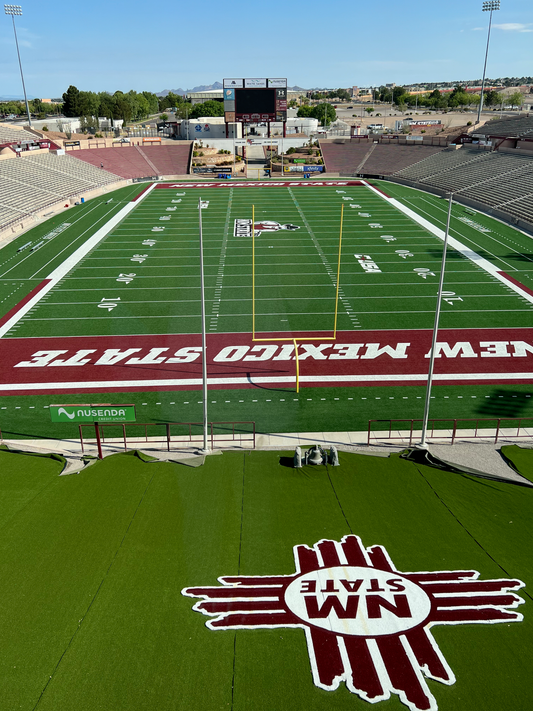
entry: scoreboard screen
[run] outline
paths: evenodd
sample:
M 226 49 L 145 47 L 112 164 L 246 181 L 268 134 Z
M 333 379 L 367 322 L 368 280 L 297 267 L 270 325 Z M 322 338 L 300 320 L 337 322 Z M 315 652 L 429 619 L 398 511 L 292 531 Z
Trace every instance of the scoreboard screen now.
M 287 117 L 287 84 L 286 79 L 224 79 L 224 106 L 226 122 L 256 123 L 269 122 L 285 122 Z
M 276 89 L 235 89 L 235 110 L 237 114 L 249 114 L 253 113 L 268 114 L 275 114 Z

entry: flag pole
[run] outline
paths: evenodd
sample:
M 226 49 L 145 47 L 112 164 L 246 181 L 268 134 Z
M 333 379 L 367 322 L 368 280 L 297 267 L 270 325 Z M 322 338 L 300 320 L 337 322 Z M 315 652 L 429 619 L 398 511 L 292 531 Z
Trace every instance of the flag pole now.
M 203 250 L 202 212 L 202 200 L 199 198 L 198 208 L 199 212 L 199 235 L 200 257 L 201 291 L 201 317 L 202 339 L 202 372 L 203 394 L 203 453 L 209 453 L 208 440 L 207 402 L 207 383 L 206 330 L 205 299 L 204 269 Z
M 439 282 L 437 302 L 433 332 L 427 383 L 422 432 L 421 440 L 419 444 L 420 447 L 427 448 L 426 438 L 433 376 L 435 352 L 439 324 L 445 269 L 446 257 L 451 215 L 453 193 L 449 193 L 449 201 L 446 228 L 445 233 L 440 277 Z

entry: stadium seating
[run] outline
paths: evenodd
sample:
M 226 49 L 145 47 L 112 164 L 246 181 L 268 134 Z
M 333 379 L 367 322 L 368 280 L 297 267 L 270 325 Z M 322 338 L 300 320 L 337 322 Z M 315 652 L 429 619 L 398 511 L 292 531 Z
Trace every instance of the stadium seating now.
M 0 145 L 11 143 L 18 143 L 22 142 L 35 141 L 40 139 L 36 135 L 23 129 L 16 127 L 12 127 L 5 124 L 0 124 Z
M 521 136 L 528 137 L 533 137 L 533 117 L 514 117 L 510 118 L 492 120 L 475 130 L 476 135 L 508 137 L 517 137 Z
M 191 143 L 187 142 L 180 145 L 140 146 L 133 146 L 110 148 L 88 149 L 75 151 L 70 154 L 77 159 L 99 168 L 102 163 L 106 170 L 120 177 L 129 179 L 167 175 L 187 175 Z
M 118 182 L 116 175 L 86 165 L 80 172 L 80 162 L 66 155 L 60 156 L 45 153 L 32 155 L 27 157 L 0 161 L 0 224 L 3 228 L 16 220 L 42 210 L 48 206 L 77 195 L 84 191 L 88 191 Z
M 371 140 L 359 143 L 346 140 L 346 142 L 319 141 L 327 171 L 331 173 L 338 173 L 342 175 L 352 175 L 356 173 L 364 173 L 374 175 L 390 175 L 405 167 L 442 151 L 443 147 L 423 146 L 413 146 L 375 143 Z

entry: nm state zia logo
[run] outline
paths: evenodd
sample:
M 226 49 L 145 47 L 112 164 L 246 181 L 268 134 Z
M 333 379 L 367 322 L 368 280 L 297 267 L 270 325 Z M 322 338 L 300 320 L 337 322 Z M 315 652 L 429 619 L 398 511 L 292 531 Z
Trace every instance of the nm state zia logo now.
M 219 578 L 220 586 L 184 588 L 184 596 L 203 598 L 192 609 L 213 618 L 205 624 L 212 630 L 275 628 L 291 627 L 305 629 L 314 685 L 329 691 L 337 689 L 343 680 L 352 693 L 371 703 L 388 699 L 393 692 L 412 711 L 437 711 L 437 703 L 426 684 L 426 677 L 451 686 L 455 681 L 455 677 L 430 632 L 432 625 L 515 622 L 523 620 L 522 614 L 505 609 L 514 608 L 525 601 L 511 591 L 520 589 L 525 584 L 518 580 L 479 580 L 477 571 L 398 572 L 383 546 L 364 548 L 358 536 L 348 535 L 339 542 L 323 539 L 312 548 L 301 544 L 294 547 L 296 573 L 286 576 L 225 576 Z
M 281 230 L 288 230 L 292 231 L 300 229 L 299 225 L 289 224 L 282 224 L 274 221 L 260 220 L 254 222 L 254 228 L 255 236 L 259 236 L 264 232 L 273 232 Z M 234 237 L 251 237 L 252 233 L 252 219 L 235 219 L 234 224 Z

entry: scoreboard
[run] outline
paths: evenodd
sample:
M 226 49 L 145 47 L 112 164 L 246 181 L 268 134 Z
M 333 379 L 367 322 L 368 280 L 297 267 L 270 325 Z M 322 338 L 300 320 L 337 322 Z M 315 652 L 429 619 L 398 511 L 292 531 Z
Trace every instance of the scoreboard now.
M 287 122 L 287 80 L 282 78 L 230 78 L 223 81 L 225 119 L 226 123 L 234 123 Z

